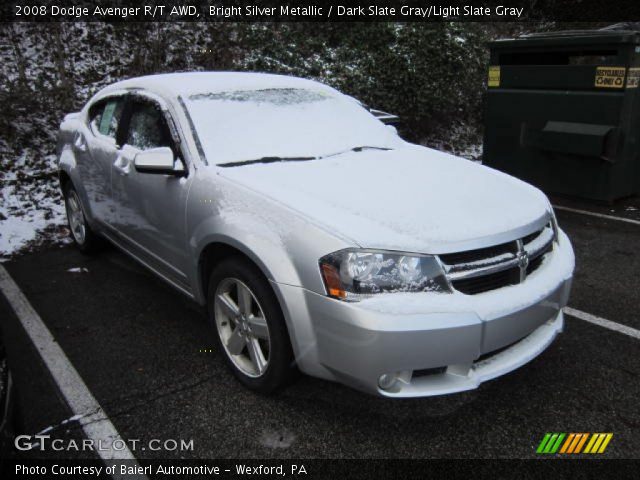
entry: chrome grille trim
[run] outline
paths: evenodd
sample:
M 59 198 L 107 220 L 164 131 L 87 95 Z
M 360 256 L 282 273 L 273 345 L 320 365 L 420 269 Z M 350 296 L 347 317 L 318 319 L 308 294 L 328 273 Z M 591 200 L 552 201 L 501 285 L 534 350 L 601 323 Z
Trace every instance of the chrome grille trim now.
M 457 270 L 458 266 L 450 266 L 445 264 L 445 270 L 450 281 L 458 280 L 483 276 L 518 266 L 518 260 L 515 254 L 509 254 L 510 258 L 506 260 L 491 262 L 483 267 L 465 269 L 466 265 L 459 270 Z
M 481 293 L 517 283 L 522 283 L 528 275 L 537 269 L 542 262 L 541 258 L 552 250 L 556 234 L 550 221 L 541 229 L 510 242 L 480 249 L 452 254 L 439 255 L 439 259 L 449 283 L 454 289 L 468 294 Z M 503 275 L 503 280 L 488 284 L 492 287 L 487 289 L 487 283 L 481 278 L 493 275 L 506 270 L 518 271 L 520 275 Z M 471 261 L 461 262 L 463 258 L 471 259 Z M 473 279 L 477 279 L 477 286 L 473 285 Z M 485 257 L 488 252 L 494 254 Z
M 544 252 L 553 241 L 555 235 L 552 226 L 547 226 L 535 237 L 528 243 L 524 243 L 524 249 L 529 256 L 530 260 L 536 257 L 542 252 Z

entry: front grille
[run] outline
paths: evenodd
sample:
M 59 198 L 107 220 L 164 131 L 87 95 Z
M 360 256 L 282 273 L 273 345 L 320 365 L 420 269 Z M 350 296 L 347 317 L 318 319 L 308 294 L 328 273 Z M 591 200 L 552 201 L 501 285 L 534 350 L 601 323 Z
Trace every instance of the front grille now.
M 542 264 L 546 255 L 553 250 L 553 242 L 555 237 L 552 225 L 550 223 L 541 229 L 515 240 L 497 245 L 474 250 L 438 255 L 452 288 L 464 294 L 473 295 L 520 283 L 530 274 L 539 268 Z
M 466 251 L 440 255 L 441 261 L 446 264 L 452 265 L 476 262 L 485 259 L 498 256 L 507 253 L 511 253 L 515 254 L 517 251 L 517 246 L 514 241 L 502 244 L 475 250 Z
M 520 270 L 517 268 L 512 268 L 507 270 L 503 270 L 496 273 L 459 280 L 455 280 L 451 282 L 454 289 L 465 294 L 471 295 L 485 292 L 511 285 L 519 283 L 520 275 Z
M 536 231 L 522 238 L 523 243 L 526 244 L 527 244 L 533 241 L 540 233 L 540 231 Z
M 531 261 L 530 262 L 527 268 L 526 272 L 527 276 L 539 268 L 542 263 L 544 259 L 543 256 L 539 256 L 539 257 Z
M 530 259 L 529 264 L 527 268 L 526 273 L 528 275 L 538 269 L 543 262 L 546 254 L 552 250 L 553 244 L 551 243 L 534 258 Z

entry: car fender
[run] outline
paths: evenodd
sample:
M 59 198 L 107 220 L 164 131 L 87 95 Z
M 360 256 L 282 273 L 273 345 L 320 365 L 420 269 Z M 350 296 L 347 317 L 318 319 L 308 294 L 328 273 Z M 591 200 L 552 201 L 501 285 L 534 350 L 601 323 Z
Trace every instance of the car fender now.
M 205 272 L 201 271 L 200 258 L 207 247 L 215 243 L 232 247 L 246 256 L 258 267 L 271 284 L 283 312 L 296 358 L 301 368 L 306 371 L 318 362 L 314 359 L 315 331 L 304 304 L 304 291 L 309 290 L 325 295 L 318 262 L 322 256 L 352 245 L 304 218 L 299 213 L 246 188 L 217 176 L 205 175 L 206 180 L 196 179 L 190 190 L 187 211 L 188 244 L 191 251 L 192 263 L 189 274 L 195 299 L 203 306 L 206 302 L 206 293 L 202 287 Z
M 319 272 L 318 261 L 324 255 L 353 245 L 307 219 L 297 211 L 216 173 L 212 168 L 199 171 L 190 188 L 187 203 L 186 229 L 188 246 L 191 250 L 192 266 L 192 280 L 198 280 L 198 263 L 203 250 L 212 243 L 220 242 L 238 249 L 253 261 L 270 281 L 301 287 L 324 294 L 324 286 Z M 202 300 L 205 294 L 197 289 L 196 297 Z
M 66 174 L 69 178 L 79 196 L 86 217 L 92 227 L 96 226 L 86 190 L 82 181 L 73 149 L 73 145 L 74 137 L 79 130 L 87 130 L 79 119 L 80 113 L 73 113 L 66 116 L 61 124 L 59 134 L 57 150 L 58 156 L 58 161 L 57 165 L 59 178 L 62 173 Z

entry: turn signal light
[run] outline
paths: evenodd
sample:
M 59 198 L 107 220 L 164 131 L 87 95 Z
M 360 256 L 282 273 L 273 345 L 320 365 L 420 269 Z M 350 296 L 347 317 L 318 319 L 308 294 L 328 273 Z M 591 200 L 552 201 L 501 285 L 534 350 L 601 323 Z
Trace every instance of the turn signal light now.
M 346 291 L 342 287 L 342 283 L 340 279 L 339 272 L 335 266 L 324 263 L 321 265 L 321 269 L 327 291 L 329 295 L 333 297 L 342 299 L 346 298 Z

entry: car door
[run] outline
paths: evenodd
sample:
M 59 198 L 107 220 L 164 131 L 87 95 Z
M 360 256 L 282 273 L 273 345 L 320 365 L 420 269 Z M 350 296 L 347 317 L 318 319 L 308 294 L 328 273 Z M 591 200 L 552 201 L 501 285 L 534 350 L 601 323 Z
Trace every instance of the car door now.
M 190 180 L 184 159 L 177 144 L 168 127 L 167 119 L 169 114 L 155 101 L 133 93 L 128 99 L 122 135 L 123 146 L 113 165 L 112 178 L 112 187 L 114 202 L 117 208 L 116 230 L 131 252 L 159 273 L 188 291 L 185 221 L 185 206 Z M 144 173 L 136 170 L 134 162 L 137 154 L 157 147 L 170 147 L 178 163 L 185 173 L 175 175 L 163 173 Z
M 112 200 L 111 179 L 112 164 L 117 157 L 119 148 L 116 139 L 119 124 L 123 113 L 124 101 L 124 96 L 115 96 L 100 100 L 89 108 L 88 124 L 77 131 L 73 143 L 73 148 L 82 181 L 89 203 L 89 208 L 93 218 L 111 227 L 115 220 L 114 216 L 115 210 Z

